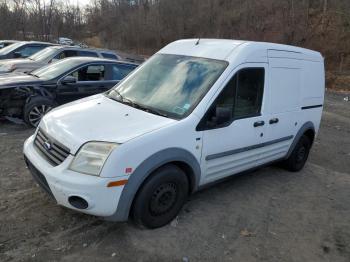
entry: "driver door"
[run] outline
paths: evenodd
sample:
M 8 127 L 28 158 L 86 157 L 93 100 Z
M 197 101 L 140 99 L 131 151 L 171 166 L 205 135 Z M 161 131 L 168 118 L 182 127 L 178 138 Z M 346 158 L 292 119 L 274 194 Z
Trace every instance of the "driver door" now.
M 202 179 L 201 184 L 205 184 L 243 171 L 254 167 L 263 162 L 265 157 L 261 152 L 262 147 L 266 141 L 266 115 L 265 104 L 267 97 L 267 86 L 265 82 L 267 70 L 267 64 L 253 63 L 255 64 L 245 64 L 234 70 L 232 77 L 228 79 L 224 87 L 213 101 L 207 112 L 197 128 L 197 130 L 203 131 L 203 141 L 201 165 L 204 172 Z
M 58 85 L 57 99 L 59 102 L 61 104 L 76 100 L 84 97 L 96 94 L 101 93 L 109 89 L 117 83 L 117 81 L 111 81 L 107 79 L 105 74 L 107 65 L 103 64 L 89 64 L 78 69 L 67 75 L 76 78 L 76 82 L 72 83 L 63 83 L 61 80 Z

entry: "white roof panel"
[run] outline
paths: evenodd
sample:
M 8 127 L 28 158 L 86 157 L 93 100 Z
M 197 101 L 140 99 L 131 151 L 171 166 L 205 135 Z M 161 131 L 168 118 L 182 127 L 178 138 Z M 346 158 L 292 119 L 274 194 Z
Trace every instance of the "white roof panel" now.
M 264 42 L 243 41 L 223 39 L 200 39 L 197 45 L 198 39 L 186 39 L 173 42 L 161 49 L 158 53 L 183 55 L 208 58 L 213 59 L 229 61 L 231 57 L 237 57 L 236 50 L 240 53 L 240 59 L 254 59 L 255 58 L 250 56 L 263 52 L 266 57 L 268 51 L 270 57 L 281 56 L 285 58 L 292 58 L 317 61 L 323 61 L 323 57 L 319 52 L 303 48 L 292 46 L 272 43 Z M 247 56 L 244 58 L 241 56 Z
M 225 60 L 234 49 L 236 47 L 245 41 L 228 40 L 220 39 L 200 39 L 197 45 L 198 39 L 186 39 L 184 40 L 179 40 L 171 43 L 161 49 L 158 53 L 183 55 L 201 57 L 214 59 L 221 60 Z

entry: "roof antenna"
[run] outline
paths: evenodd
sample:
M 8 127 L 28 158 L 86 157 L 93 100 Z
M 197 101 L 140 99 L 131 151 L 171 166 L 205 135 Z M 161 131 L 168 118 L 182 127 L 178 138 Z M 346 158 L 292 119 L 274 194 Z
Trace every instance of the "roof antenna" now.
M 200 39 L 200 36 L 195 44 L 196 45 L 198 45 L 200 41 L 201 37 Z

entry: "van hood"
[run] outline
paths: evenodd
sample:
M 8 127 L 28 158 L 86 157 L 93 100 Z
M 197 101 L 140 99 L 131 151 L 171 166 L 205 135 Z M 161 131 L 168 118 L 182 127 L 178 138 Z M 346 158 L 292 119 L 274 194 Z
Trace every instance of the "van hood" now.
M 100 94 L 79 100 L 54 109 L 44 117 L 40 123 L 39 128 L 49 136 L 61 143 L 70 149 L 73 156 L 83 144 L 90 141 L 100 141 L 120 143 L 124 143 L 134 138 L 163 127 L 177 121 L 168 118 L 152 114 L 132 107 L 110 99 L 104 95 Z

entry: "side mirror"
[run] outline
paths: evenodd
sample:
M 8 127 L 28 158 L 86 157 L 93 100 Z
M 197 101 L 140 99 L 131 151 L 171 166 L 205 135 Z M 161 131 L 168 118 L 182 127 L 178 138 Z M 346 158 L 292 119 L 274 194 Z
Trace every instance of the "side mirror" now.
M 22 56 L 23 55 L 19 52 L 16 52 L 12 55 L 14 55 L 14 58 L 21 58 Z
M 206 113 L 210 113 L 207 115 L 201 120 L 196 129 L 197 131 L 201 131 L 210 129 L 223 127 L 230 123 L 232 119 L 233 114 L 232 111 L 232 107 L 221 107 L 215 106 L 217 107 L 213 107 Z
M 51 59 L 48 63 L 51 64 L 49 63 L 53 63 L 60 60 L 56 58 Z
M 217 126 L 219 126 L 229 122 L 232 118 L 232 109 L 227 107 L 216 107 L 216 121 L 215 121 Z
M 77 81 L 78 80 L 74 77 L 70 75 L 67 76 L 63 79 L 61 80 L 61 84 L 65 85 L 72 84 L 76 83 Z

